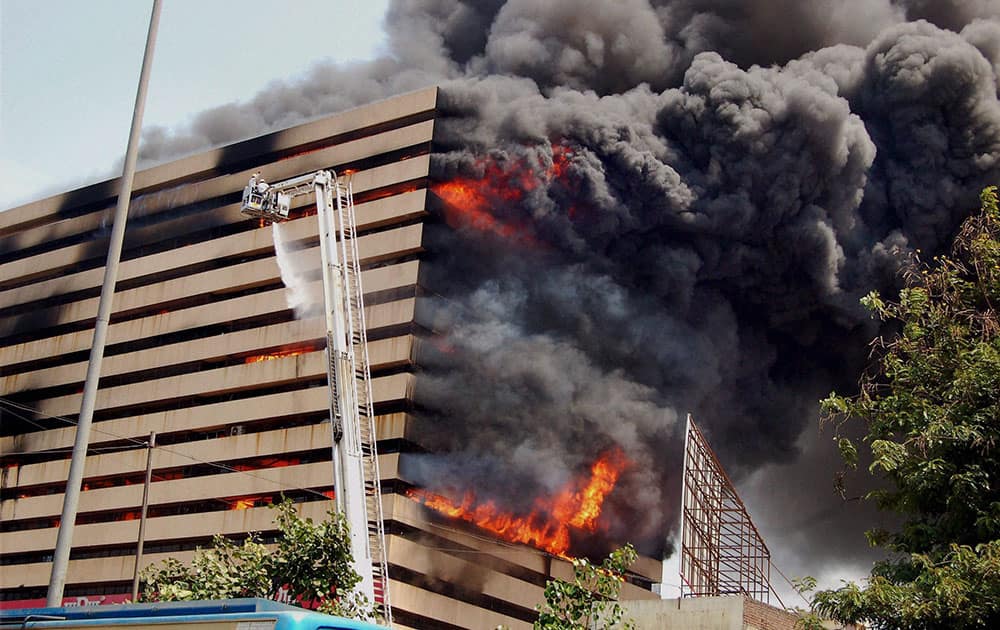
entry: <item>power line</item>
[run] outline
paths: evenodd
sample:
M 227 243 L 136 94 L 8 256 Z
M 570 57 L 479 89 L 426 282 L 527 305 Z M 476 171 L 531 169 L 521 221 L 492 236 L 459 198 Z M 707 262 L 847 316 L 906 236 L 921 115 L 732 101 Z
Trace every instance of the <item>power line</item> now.
M 780 569 L 777 565 L 772 562 L 771 565 L 793 590 L 807 605 L 812 605 L 809 601 L 795 585 Z M 777 593 L 774 594 L 777 596 Z
M 76 426 L 77 422 L 62 416 L 52 415 L 35 408 L 30 407 L 6 398 L 0 397 L 0 402 L 23 411 L 29 412 L 46 418 L 59 421 L 71 426 Z M 139 446 L 145 446 L 146 442 L 143 440 L 119 435 L 100 428 L 95 427 L 93 431 L 119 439 L 128 441 Z M 51 430 L 51 428 L 35 424 L 40 428 L 44 430 Z
M 41 430 L 46 430 L 49 428 L 26 416 L 24 416 L 8 409 L 8 413 L 32 425 Z M 8 404 L 13 406 L 13 403 L 4 399 L 0 398 L 0 402 L 4 402 Z

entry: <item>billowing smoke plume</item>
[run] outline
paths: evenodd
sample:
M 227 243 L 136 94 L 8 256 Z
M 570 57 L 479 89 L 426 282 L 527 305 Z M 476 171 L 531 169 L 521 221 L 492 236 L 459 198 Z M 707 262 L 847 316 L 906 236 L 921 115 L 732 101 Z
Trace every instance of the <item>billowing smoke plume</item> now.
M 978 190 L 1000 177 L 1000 0 L 756 0 L 581 0 L 464 2 L 457 0 L 399 0 L 385 18 L 393 57 L 349 67 L 318 66 L 303 83 L 274 86 L 249 102 L 203 113 L 188 130 L 149 134 L 144 155 L 154 159 L 251 135 L 422 85 L 442 84 L 434 166 L 440 182 L 466 182 L 486 204 L 486 216 L 458 207 L 441 188 L 443 224 L 433 231 L 422 321 L 436 334 L 422 344 L 417 396 L 430 442 L 446 454 L 413 461 L 412 471 L 433 488 L 450 469 L 481 492 L 510 502 L 559 485 L 611 443 L 623 446 L 633 465 L 611 498 L 612 534 L 656 552 L 676 520 L 679 419 L 692 412 L 736 479 L 780 462 L 781 478 L 815 479 L 815 460 L 830 461 L 814 436 L 818 399 L 834 388 L 851 389 L 875 326 L 857 304 L 860 294 L 897 285 L 899 264 L 911 250 L 941 251 L 976 201 Z M 846 553 L 835 535 L 855 536 L 862 527 L 815 527 L 813 514 L 830 523 L 846 520 L 826 486 L 793 492 L 761 484 L 759 474 L 751 488 L 758 508 L 793 512 L 824 534 L 823 545 L 804 550 L 820 560 Z

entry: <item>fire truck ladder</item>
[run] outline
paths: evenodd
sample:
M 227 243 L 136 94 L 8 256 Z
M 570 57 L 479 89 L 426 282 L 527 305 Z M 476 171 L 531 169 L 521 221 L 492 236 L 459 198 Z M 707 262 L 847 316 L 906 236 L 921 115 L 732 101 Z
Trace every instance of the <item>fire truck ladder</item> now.
M 378 614 L 388 623 L 392 622 L 389 595 L 387 565 L 370 370 L 353 195 L 350 180 L 343 181 L 330 171 L 321 171 L 269 185 L 255 175 L 243 192 L 243 213 L 270 221 L 283 221 L 289 218 L 292 197 L 315 191 L 322 263 L 327 335 L 327 352 L 337 509 L 346 516 L 351 529 L 351 546 L 356 569 L 361 576 L 359 590 L 372 601 Z
M 377 456 L 372 387 L 366 331 L 366 326 L 352 187 L 349 179 L 344 183 L 335 181 L 337 225 L 341 228 L 338 241 L 345 285 L 347 328 L 350 338 L 349 356 L 354 377 L 351 381 L 357 416 L 355 441 L 358 449 L 351 454 L 359 457 L 362 465 L 368 542 L 372 558 L 373 581 L 375 602 L 387 621 L 391 621 L 388 593 L 387 562 L 381 498 L 379 465 Z

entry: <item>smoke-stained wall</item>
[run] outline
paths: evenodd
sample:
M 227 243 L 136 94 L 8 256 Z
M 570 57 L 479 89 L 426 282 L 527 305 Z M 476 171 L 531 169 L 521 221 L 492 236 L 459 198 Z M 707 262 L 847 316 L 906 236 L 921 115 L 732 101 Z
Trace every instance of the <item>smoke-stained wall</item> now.
M 423 85 L 442 84 L 434 166 L 438 181 L 466 181 L 491 218 L 448 213 L 455 200 L 443 195 L 441 227 L 431 233 L 423 321 L 435 335 L 422 345 L 416 400 L 437 431 L 427 438 L 446 454 L 411 460 L 412 472 L 433 487 L 445 475 L 515 508 L 562 483 L 612 442 L 625 447 L 633 464 L 611 499 L 612 537 L 657 550 L 676 521 L 679 420 L 692 411 L 737 479 L 768 463 L 796 461 L 803 477 L 816 478 L 815 465 L 824 440 L 800 439 L 804 430 L 815 431 L 818 398 L 835 388 L 852 387 L 875 327 L 857 303 L 860 294 L 897 285 L 900 262 L 919 249 L 929 255 L 945 248 L 963 216 L 976 205 L 978 190 L 1000 176 L 1000 1 L 844 0 L 826 2 L 709 0 L 584 2 L 399 0 L 386 16 L 392 55 L 353 67 L 316 66 L 302 82 L 275 85 L 249 102 L 204 112 L 185 130 L 154 130 L 145 137 L 143 156 L 150 161 L 251 135 Z M 796 495 L 794 511 L 842 520 L 826 485 Z M 782 492 L 759 497 L 764 507 L 780 507 Z M 825 554 L 841 554 L 837 540 L 827 540 Z

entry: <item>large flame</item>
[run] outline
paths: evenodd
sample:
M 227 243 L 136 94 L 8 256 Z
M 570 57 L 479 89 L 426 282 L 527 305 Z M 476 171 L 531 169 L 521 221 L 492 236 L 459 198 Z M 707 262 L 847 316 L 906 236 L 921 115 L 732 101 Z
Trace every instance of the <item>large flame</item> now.
M 531 245 L 537 244 L 537 239 L 527 222 L 507 217 L 497 217 L 496 207 L 516 205 L 523 200 L 526 194 L 536 189 L 540 184 L 563 178 L 567 171 L 572 152 L 564 146 L 553 145 L 553 164 L 545 169 L 534 168 L 524 159 L 500 162 L 492 158 L 482 158 L 477 164 L 483 171 L 482 178 L 459 177 L 435 185 L 433 190 L 444 202 L 444 220 L 453 228 L 467 228 Z
M 621 449 L 615 449 L 603 454 L 591 467 L 589 477 L 571 481 L 565 488 L 553 497 L 538 497 L 529 515 L 517 515 L 502 511 L 492 500 L 477 504 L 474 492 L 467 492 L 459 503 L 443 495 L 419 489 L 408 490 L 407 495 L 434 510 L 449 517 L 466 521 L 495 534 L 507 541 L 528 544 L 566 558 L 570 547 L 570 528 L 586 532 L 596 532 L 604 501 L 628 464 Z
M 570 526 L 588 531 L 594 531 L 597 526 L 597 520 L 601 513 L 604 500 L 614 487 L 626 464 L 623 453 L 619 450 L 614 450 L 601 457 L 592 465 L 590 481 L 576 493 L 566 489 L 557 498 L 554 513 L 557 519 L 567 521 Z

